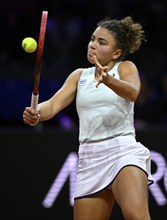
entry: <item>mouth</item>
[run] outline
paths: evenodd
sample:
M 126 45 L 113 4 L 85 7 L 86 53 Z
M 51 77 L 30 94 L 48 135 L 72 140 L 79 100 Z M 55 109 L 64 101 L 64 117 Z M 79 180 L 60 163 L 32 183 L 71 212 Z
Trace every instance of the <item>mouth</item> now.
M 96 56 L 95 51 L 89 50 L 88 50 L 88 56 L 91 57 Z
M 96 56 L 96 54 L 90 53 L 88 53 L 88 58 L 93 59 L 94 56 Z
M 88 57 L 92 58 L 94 55 L 90 53 L 88 53 Z
M 96 56 L 94 54 L 90 54 L 88 53 L 87 57 L 89 62 L 93 64 L 95 64 L 94 57 Z

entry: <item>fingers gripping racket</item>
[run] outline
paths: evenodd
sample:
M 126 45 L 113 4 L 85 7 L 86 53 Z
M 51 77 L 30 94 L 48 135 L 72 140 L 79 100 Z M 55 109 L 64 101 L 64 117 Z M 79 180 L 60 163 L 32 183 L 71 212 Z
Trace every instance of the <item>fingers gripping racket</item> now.
M 39 85 L 41 69 L 42 59 L 44 45 L 46 29 L 48 13 L 48 11 L 42 11 L 42 13 L 40 29 L 38 43 L 37 51 L 36 56 L 35 70 L 34 75 L 34 82 L 32 94 L 31 99 L 31 107 L 35 110 L 33 111 L 37 112 L 37 108 L 39 96 Z

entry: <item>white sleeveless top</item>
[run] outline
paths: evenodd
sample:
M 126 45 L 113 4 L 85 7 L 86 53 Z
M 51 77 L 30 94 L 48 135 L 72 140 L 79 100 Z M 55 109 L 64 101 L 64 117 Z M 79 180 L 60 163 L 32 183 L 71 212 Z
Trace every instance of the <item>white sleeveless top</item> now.
M 135 136 L 134 121 L 134 102 L 129 101 L 119 96 L 112 90 L 102 83 L 96 88 L 97 81 L 94 79 L 95 75 L 95 67 L 84 68 L 78 83 L 78 88 L 76 100 L 76 106 L 79 118 L 79 143 L 86 143 L 100 141 L 113 138 L 118 136 L 131 135 Z M 108 74 L 120 80 L 120 77 L 118 71 L 119 61 L 109 72 Z

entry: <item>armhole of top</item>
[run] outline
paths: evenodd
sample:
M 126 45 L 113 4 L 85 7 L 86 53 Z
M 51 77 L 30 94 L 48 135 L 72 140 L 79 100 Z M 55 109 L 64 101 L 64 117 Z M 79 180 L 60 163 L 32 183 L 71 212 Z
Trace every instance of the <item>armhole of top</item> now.
M 93 72 L 93 67 L 88 67 L 90 68 L 83 68 L 83 70 L 81 74 L 81 77 L 80 78 L 85 76 L 91 73 L 92 70 Z

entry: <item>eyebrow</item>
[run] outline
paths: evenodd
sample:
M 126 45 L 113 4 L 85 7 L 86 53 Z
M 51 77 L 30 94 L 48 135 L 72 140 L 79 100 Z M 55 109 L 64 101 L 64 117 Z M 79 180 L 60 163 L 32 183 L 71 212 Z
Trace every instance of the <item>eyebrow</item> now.
M 98 39 L 106 42 L 107 43 L 109 42 L 104 38 L 100 37 Z M 90 36 L 95 38 L 95 35 L 93 34 Z

